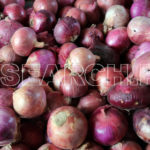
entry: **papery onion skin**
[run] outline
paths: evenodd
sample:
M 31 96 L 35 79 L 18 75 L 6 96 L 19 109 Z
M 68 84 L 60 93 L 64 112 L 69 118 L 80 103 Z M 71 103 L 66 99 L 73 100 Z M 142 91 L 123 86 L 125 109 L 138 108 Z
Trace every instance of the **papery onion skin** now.
M 146 108 L 135 111 L 134 115 L 133 116 L 133 123 L 134 129 L 139 138 L 140 138 L 145 142 L 150 143 L 150 108 L 148 107 Z
M 68 106 L 65 106 L 58 108 L 52 112 L 52 113 L 48 121 L 47 130 L 48 137 L 50 138 L 52 143 L 58 147 L 64 149 L 71 149 L 76 148 L 82 144 L 85 139 L 87 134 L 88 126 L 87 121 L 85 117 L 79 110 L 74 107 Z M 66 133 L 64 136 L 64 132 Z M 59 130 L 59 135 L 58 133 Z M 72 127 L 73 125 L 73 129 Z
M 98 88 L 99 91 L 101 95 L 106 96 L 111 87 L 117 83 L 122 81 L 124 78 L 124 76 L 120 70 L 116 68 L 112 67 L 106 67 L 102 69 L 96 74 L 96 80 Z
M 80 26 L 79 22 L 75 19 L 71 17 L 63 17 L 65 18 L 61 18 L 60 21 L 59 19 L 54 29 L 54 34 L 55 40 L 58 42 L 56 43 L 63 44 L 67 42 L 74 42 L 78 37 L 80 33 Z
M 25 0 L 0 0 L 0 3 L 2 7 L 4 7 L 9 4 L 13 3 L 17 3 L 24 7 L 25 3 Z
M 123 113 L 117 109 L 108 105 L 106 105 L 101 107 L 100 107 L 96 109 L 94 113 L 92 115 L 90 121 L 91 130 L 93 135 L 94 140 L 98 143 L 106 146 L 110 146 L 115 144 L 119 142 L 125 135 L 127 131 L 128 127 L 128 123 Z
M 45 49 L 41 49 L 39 50 L 34 52 L 29 56 L 25 65 L 25 69 L 27 69 L 27 70 L 32 77 L 41 77 L 45 78 L 46 77 L 50 77 L 50 76 L 53 72 L 56 66 L 55 67 L 56 63 L 56 58 L 54 54 L 54 53 L 49 50 Z
M 36 87 L 36 88 L 33 86 L 27 87 L 25 86 L 17 90 L 13 93 L 13 106 L 15 111 L 23 118 L 32 118 L 42 115 L 45 110 L 47 104 L 46 99 L 46 94 L 43 88 L 41 87 Z M 19 102 L 18 100 L 19 98 Z
M 67 69 L 61 69 L 59 70 L 54 74 L 53 79 L 53 84 L 56 90 L 60 90 L 61 80 L 62 82 L 63 78 L 71 74 L 69 70 Z
M 62 150 L 58 148 L 55 146 L 55 145 L 47 143 L 48 144 L 45 144 L 38 148 L 38 150 L 46 150 L 44 149 L 49 150 Z
M 85 78 L 81 76 L 77 76 L 69 75 L 70 76 L 65 76 L 62 81 L 60 85 L 60 90 L 64 95 L 69 97 L 74 98 L 80 97 L 85 95 L 88 89 L 88 85 L 85 79 L 83 79 Z
M 61 46 L 60 49 L 58 56 L 58 63 L 59 63 L 61 68 L 64 68 L 66 61 L 69 56 L 69 55 L 73 49 L 77 48 L 77 45 L 73 43 L 69 42 L 70 43 L 66 43 Z
M 71 6 L 66 6 L 64 7 L 60 10 L 59 15 L 61 18 L 65 17 L 68 11 L 72 8 L 74 7 Z

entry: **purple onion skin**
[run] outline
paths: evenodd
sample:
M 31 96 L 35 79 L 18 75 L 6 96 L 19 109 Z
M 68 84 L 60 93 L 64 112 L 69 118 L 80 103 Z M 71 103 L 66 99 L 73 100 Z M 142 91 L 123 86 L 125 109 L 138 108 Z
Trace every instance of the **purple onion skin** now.
M 91 129 L 93 136 L 93 137 L 96 142 L 105 146 L 109 146 L 113 145 L 117 143 L 124 137 L 126 133 L 128 128 L 128 124 L 126 119 L 123 113 L 117 109 L 108 105 L 104 105 L 106 106 L 100 107 L 97 109 L 95 111 L 92 115 L 90 121 Z
M 22 6 L 24 7 L 25 5 L 25 0 L 0 0 L 0 4 L 3 8 L 4 7 L 9 4 L 13 3 L 17 3 Z
M 18 120 L 14 112 L 11 108 L 5 107 L 0 106 L 0 116 L 1 120 L 0 125 L 0 146 L 4 146 L 8 144 L 12 144 L 10 143 L 15 142 L 18 134 Z
M 139 16 L 143 16 L 150 17 L 150 1 L 148 0 L 139 0 L 135 2 L 134 2 L 131 7 L 130 9 L 130 13 L 132 18 Z
M 59 5 L 65 7 L 63 6 L 73 5 L 73 4 L 75 0 L 57 0 Z
M 143 107 L 149 105 L 150 103 L 149 99 L 150 95 L 150 88 L 146 86 L 143 85 L 143 86 L 139 84 L 138 86 L 137 82 L 135 85 L 131 84 L 125 83 L 122 82 L 114 86 L 111 89 L 108 93 L 107 98 L 109 103 L 112 105 L 121 109 L 135 109 Z
M 79 22 L 75 19 L 71 17 L 65 17 L 61 19 L 57 22 L 57 23 L 54 29 L 54 34 L 55 40 L 58 42 L 56 43 L 63 44 L 67 42 L 74 42 L 78 37 L 80 33 L 80 26 Z
M 134 129 L 137 135 L 144 141 L 148 143 L 150 143 L 150 109 L 148 106 L 147 108 L 141 109 L 136 111 L 133 116 L 133 123 Z

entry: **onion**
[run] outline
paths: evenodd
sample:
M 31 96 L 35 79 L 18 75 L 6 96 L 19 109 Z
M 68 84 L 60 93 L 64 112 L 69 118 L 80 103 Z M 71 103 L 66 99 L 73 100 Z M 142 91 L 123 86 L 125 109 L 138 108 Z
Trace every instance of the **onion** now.
M 56 20 L 55 16 L 51 11 L 51 13 L 44 10 L 41 10 L 37 12 L 32 11 L 32 13 L 30 15 L 29 21 L 30 27 L 31 27 L 33 28 L 35 32 L 42 32 L 46 30 L 47 30 L 51 31 L 53 26 L 54 26 Z
M 123 113 L 115 108 L 108 105 L 104 106 L 97 109 L 95 111 L 92 115 L 90 121 L 91 128 L 94 140 L 98 143 L 106 146 L 110 146 L 115 144 L 121 140 L 125 135 L 127 131 L 128 124 L 126 119 Z
M 21 63 L 22 59 L 22 58 L 15 53 L 11 45 L 9 44 L 10 45 L 3 46 L 0 50 L 0 61 L 3 62 L 11 63 L 12 62 Z
M 78 8 L 70 8 L 67 12 L 65 16 L 73 17 L 74 18 L 79 22 L 82 27 L 85 27 L 86 26 L 87 18 L 86 20 L 86 15 L 83 11 Z
M 0 146 L 4 146 L 8 144 L 12 144 L 11 143 L 16 141 L 18 137 L 18 125 L 19 121 L 14 112 L 11 108 L 5 107 L 0 106 L 0 119 L 1 117 L 0 126 Z
M 58 148 L 55 146 L 55 145 L 47 143 L 47 144 L 42 145 L 39 149 L 38 147 L 38 150 L 62 150 Z
M 120 67 L 120 69 L 124 76 L 128 76 L 132 71 L 131 64 L 122 64 Z
M 134 129 L 136 133 L 139 137 L 140 138 L 145 141 L 145 142 L 150 143 L 150 108 L 144 108 L 146 109 L 141 109 L 136 111 L 133 116 L 133 121 Z
M 103 31 L 103 27 L 104 27 L 102 23 L 98 24 L 97 24 L 96 28 L 99 29 L 102 33 Z
M 72 51 L 71 52 L 67 60 L 66 64 L 65 64 L 68 69 L 71 70 L 72 73 L 87 73 L 91 72 L 94 66 L 95 66 L 96 60 L 96 59 L 100 57 L 98 57 L 92 53 L 89 49 L 82 47 L 78 47 L 80 48 L 76 48 Z
M 59 15 L 61 18 L 65 17 L 68 11 L 72 8 L 74 7 L 71 6 L 66 6 L 64 7 L 60 10 Z
M 36 87 L 36 88 L 33 86 L 27 87 L 29 86 L 25 86 L 17 90 L 13 93 L 13 106 L 15 110 L 21 117 L 26 118 L 33 118 L 39 116 L 45 111 L 46 105 L 46 95 L 44 89 L 41 87 Z M 19 102 L 18 100 L 19 98 Z
M 57 12 L 58 8 L 58 4 L 56 0 L 35 0 L 33 4 L 33 7 L 36 12 L 41 10 L 45 10 L 51 13 L 52 11 L 55 15 Z
M 141 146 L 138 144 L 132 141 L 125 141 L 127 142 L 122 142 L 115 145 L 110 148 L 110 150 L 142 150 Z
M 74 43 L 68 42 L 70 43 L 66 43 L 61 46 L 60 49 L 58 57 L 58 63 L 59 63 L 61 68 L 64 68 L 64 66 L 68 57 L 69 57 L 69 55 L 73 49 L 77 48 L 77 47 Z
M 82 31 L 81 36 L 81 37 L 80 41 L 83 46 L 88 48 L 92 47 L 95 43 L 95 40 L 98 40 L 103 41 L 103 33 L 99 30 L 96 28 L 94 27 L 96 26 L 91 26 L 90 28 L 86 28 Z
M 80 33 L 80 26 L 79 22 L 75 19 L 71 17 L 65 17 L 59 20 L 58 21 L 54 29 L 54 36 L 56 40 L 59 44 L 63 44 L 67 42 L 74 42 L 78 37 Z
M 25 65 L 25 69 L 27 69 L 29 73 L 32 77 L 50 77 L 50 76 L 53 72 L 56 66 L 55 67 L 56 61 L 56 59 L 54 53 L 50 51 L 45 49 L 42 49 L 34 52 L 29 56 Z
M 125 0 L 106 0 L 108 1 L 102 0 L 97 0 L 98 6 L 105 12 L 113 5 L 124 5 L 125 4 Z
M 140 17 L 136 17 L 132 19 L 129 23 L 127 28 L 128 36 L 133 43 L 136 44 L 140 44 L 147 41 L 150 41 L 150 36 L 149 32 L 150 28 L 150 18 L 142 16 L 138 16 Z
M 30 150 L 29 147 L 28 148 L 25 144 L 19 143 L 20 144 L 8 145 L 7 145 L 1 148 L 1 150 Z
M 22 6 L 24 7 L 25 5 L 25 1 L 23 0 L 0 0 L 0 3 L 2 7 L 4 7 L 9 4 L 13 3 L 17 3 Z
M 80 9 L 86 13 L 87 18 L 88 22 L 93 23 L 95 24 L 99 22 L 100 18 L 101 15 L 97 5 L 97 2 L 94 0 L 76 0 L 75 5 L 75 7 Z
M 60 88 L 61 92 L 66 96 L 73 98 L 75 98 L 80 97 L 85 95 L 88 89 L 88 85 L 85 79 L 81 76 L 76 76 L 71 75 L 67 76 L 64 76 L 63 80 L 61 81 Z
M 11 39 L 11 44 L 15 53 L 21 56 L 28 56 L 31 52 L 34 47 L 40 48 L 44 47 L 44 43 L 42 42 L 38 42 L 37 39 L 35 32 L 31 28 L 27 27 L 23 27 L 19 29 L 13 34 L 13 35 Z
M 12 36 L 16 30 L 22 27 L 23 26 L 19 23 L 11 20 L 6 19 L 8 20 L 4 19 L 6 20 L 1 20 L 0 23 L 0 38 L 1 36 L 0 41 L 0 48 L 8 44 L 9 43 Z
M 88 114 L 93 112 L 94 110 L 100 106 L 102 106 L 106 103 L 105 101 L 96 90 L 90 90 L 86 96 L 80 98 L 80 100 L 78 104 L 77 108 L 83 112 L 84 114 Z
M 150 17 L 150 2 L 146 0 L 139 0 L 135 2 L 134 2 L 131 7 L 130 9 L 130 13 L 132 18 L 139 16 L 143 16 Z
M 106 37 L 106 41 L 105 39 L 107 45 L 115 49 L 117 52 L 121 53 L 125 50 L 130 46 L 130 40 L 129 40 L 127 32 L 127 28 L 125 27 L 119 27 L 119 28 L 111 30 L 112 31 L 109 31 Z
M 59 5 L 62 6 L 72 5 L 73 4 L 75 0 L 57 0 Z
M 146 150 L 150 150 L 150 143 L 148 146 L 147 144 Z
M 14 3 L 12 3 L 10 4 L 6 6 L 5 5 L 4 12 L 3 10 L 4 15 L 8 16 L 10 19 L 16 21 L 21 22 L 25 20 L 27 15 L 26 16 L 26 11 L 24 9 L 21 5 Z
M 124 78 L 124 76 L 120 70 L 112 67 L 106 67 L 102 69 L 96 74 L 96 80 L 98 88 L 99 91 L 101 95 L 107 95 L 107 93 L 110 89 L 111 87 L 117 83 L 122 81 Z
M 61 69 L 59 70 L 54 74 L 53 79 L 53 83 L 56 90 L 60 90 L 60 85 L 64 77 L 68 76 L 69 74 L 70 76 L 70 71 L 66 69 Z
M 129 19 L 129 14 L 125 7 L 120 5 L 114 5 L 110 7 L 107 11 L 105 16 L 104 25 L 104 32 L 106 33 L 108 31 L 113 29 L 114 28 L 122 27 L 126 25 L 128 23 Z
M 59 108 L 58 108 L 52 112 L 52 113 L 48 121 L 47 130 L 47 132 L 48 136 L 53 144 L 58 147 L 64 149 L 71 149 L 76 148 L 82 144 L 86 137 L 87 133 L 87 121 L 85 117 L 79 110 L 74 107 L 68 106 L 64 106 Z

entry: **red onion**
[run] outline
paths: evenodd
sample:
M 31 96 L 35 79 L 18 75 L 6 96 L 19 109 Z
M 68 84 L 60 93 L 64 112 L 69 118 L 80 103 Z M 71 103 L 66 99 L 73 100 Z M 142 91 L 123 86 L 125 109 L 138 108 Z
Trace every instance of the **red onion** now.
M 128 124 L 126 119 L 123 113 L 117 109 L 108 105 L 104 106 L 97 109 L 95 111 L 92 115 L 90 120 L 91 128 L 93 135 L 94 140 L 98 143 L 103 145 L 110 146 L 115 144 L 121 140 L 125 135 L 127 131 Z
M 59 5 L 62 6 L 72 5 L 73 4 L 75 0 L 57 0 Z
M 26 118 L 33 118 L 39 116 L 45 111 L 46 105 L 46 95 L 44 89 L 41 87 L 36 87 L 36 88 L 33 86 L 27 87 L 29 86 L 25 86 L 17 90 L 13 93 L 13 106 L 15 110 L 21 117 Z M 18 100 L 19 98 L 19 102 Z
M 44 47 L 44 43 L 42 42 L 38 42 L 37 39 L 35 32 L 31 28 L 27 27 L 23 27 L 19 29 L 13 34 L 13 35 L 11 39 L 11 44 L 15 53 L 21 56 L 28 56 L 31 52 L 34 47 L 40 48 Z
M 97 5 L 97 2 L 94 0 L 76 0 L 75 5 L 75 7 L 80 9 L 86 13 L 87 18 L 88 22 L 92 23 L 96 23 L 95 24 L 99 22 L 100 18 L 101 15 Z
M 35 0 L 33 4 L 33 7 L 36 12 L 41 10 L 45 10 L 51 13 L 52 11 L 55 15 L 57 12 L 58 8 L 58 4 L 56 0 Z
M 25 0 L 0 0 L 0 3 L 2 7 L 4 7 L 9 4 L 13 3 L 17 3 L 22 6 L 24 7 L 25 3 Z
M 18 137 L 18 125 L 19 121 L 14 112 L 11 108 L 5 107 L 0 106 L 0 119 L 1 117 L 0 126 L 0 146 L 4 146 L 8 144 L 12 144 L 10 143 L 15 142 Z
M 59 63 L 61 68 L 64 68 L 64 66 L 68 57 L 69 57 L 69 55 L 73 49 L 77 48 L 77 47 L 74 43 L 68 42 L 70 43 L 66 43 L 61 46 L 60 49 L 58 57 L 58 63 Z
M 125 4 L 125 0 L 106 0 L 108 1 L 102 0 L 97 0 L 98 6 L 105 12 L 113 5 L 124 5 Z
M 11 63 L 12 62 L 21 63 L 22 59 L 22 58 L 15 53 L 11 45 L 9 44 L 10 45 L 3 46 L 0 50 L 0 62 L 6 62 Z
M 35 32 L 42 32 L 46 30 L 47 30 L 51 31 L 53 26 L 54 26 L 56 20 L 55 16 L 51 11 L 51 13 L 44 10 L 41 10 L 37 12 L 32 11 L 32 13 L 30 15 L 29 21 L 30 27 L 31 27 L 33 28 Z
M 1 148 L 1 150 L 29 150 L 31 149 L 24 144 L 18 143 L 20 144 L 8 145 L 7 145 Z
M 14 3 L 12 3 L 10 4 L 6 6 L 5 5 L 4 12 L 3 10 L 4 15 L 8 16 L 10 19 L 16 21 L 21 22 L 25 20 L 27 15 L 26 16 L 26 11 L 24 9 L 21 5 Z
M 134 113 L 133 117 L 133 121 L 134 129 L 136 133 L 139 137 L 140 138 L 145 141 L 145 142 L 150 143 L 150 109 L 149 107 L 147 108 L 138 110 Z
M 135 2 L 134 2 L 131 7 L 130 9 L 130 13 L 132 18 L 139 16 L 143 16 L 150 17 L 150 2 L 146 0 L 139 0 Z
M 22 141 L 24 144 L 29 146 L 33 149 L 36 149 L 43 144 L 44 140 L 44 136 L 43 129 L 36 123 L 38 122 L 27 122 L 22 124 L 21 123 L 20 132 L 21 130 Z
M 80 48 L 74 48 L 76 49 L 72 50 L 67 60 L 66 64 L 65 64 L 67 68 L 71 70 L 72 73 L 87 73 L 91 72 L 94 66 L 95 66 L 96 60 L 96 59 L 100 57 L 98 57 L 92 53 L 89 49 L 82 47 L 78 47 Z
M 110 150 L 142 150 L 141 146 L 138 144 L 132 141 L 128 141 L 124 142 L 121 142 L 111 147 Z
M 103 33 L 94 26 L 89 27 L 91 28 L 86 28 L 82 31 L 81 36 L 81 37 L 80 41 L 83 46 L 88 48 L 92 47 L 95 43 L 95 40 L 98 40 L 103 41 Z
M 70 8 L 67 12 L 65 16 L 73 17 L 74 18 L 79 22 L 82 27 L 85 27 L 86 26 L 87 18 L 86 20 L 86 15 L 83 11 L 78 8 Z
M 54 29 L 54 36 L 56 40 L 59 44 L 63 44 L 67 42 L 71 42 L 69 41 L 73 42 L 77 39 L 80 33 L 80 26 L 79 22 L 75 19 L 71 17 L 65 17 L 59 20 L 58 21 Z
M 128 76 L 132 71 L 132 69 L 131 64 L 122 64 L 120 67 L 120 69 L 124 76 Z
M 60 90 L 60 85 L 64 77 L 68 76 L 69 74 L 70 76 L 70 71 L 66 69 L 61 69 L 59 70 L 54 74 L 53 79 L 53 83 L 56 90 Z
M 113 29 L 114 28 L 122 27 L 126 25 L 128 23 L 129 19 L 129 14 L 125 7 L 121 5 L 114 5 L 110 7 L 107 11 L 105 16 L 104 25 L 104 32 L 106 33 L 108 31 Z
M 0 38 L 1 36 L 0 41 L 0 48 L 3 47 L 3 46 L 8 44 L 9 43 L 12 36 L 16 30 L 22 27 L 23 26 L 19 23 L 11 20 L 6 19 L 8 20 L 4 19 L 6 20 L 1 20 L 0 23 Z
M 74 7 L 71 6 L 66 6 L 60 10 L 59 15 L 61 18 L 65 17 L 68 11 L 72 8 Z
M 150 41 L 150 36 L 149 32 L 150 28 L 150 18 L 142 16 L 138 16 L 140 17 L 136 17 L 132 19 L 129 23 L 127 28 L 128 36 L 133 43 L 136 44 L 140 44 L 147 41 Z
M 39 149 L 38 147 L 38 150 L 62 150 L 58 148 L 55 146 L 55 145 L 47 143 L 47 144 L 42 145 Z
M 29 56 L 25 65 L 25 67 L 28 71 L 31 76 L 34 77 L 49 77 L 53 72 L 56 66 L 55 67 L 56 61 L 56 59 L 54 54 L 50 50 L 42 49 L 34 52 Z
M 98 24 L 97 24 L 96 28 L 100 30 L 102 33 L 104 29 L 102 28 L 104 27 L 102 23 Z
M 138 50 L 138 46 L 137 45 L 133 45 L 128 51 L 126 54 L 126 59 L 128 63 L 131 63 L 135 56 L 135 55 Z
M 100 106 L 102 106 L 106 103 L 105 101 L 101 96 L 96 90 L 90 90 L 87 95 L 81 98 L 78 104 L 77 108 L 83 112 L 84 114 L 88 114 L 91 113 Z
M 48 136 L 53 144 L 60 148 L 65 149 L 71 149 L 76 148 L 82 144 L 86 137 L 87 133 L 87 121 L 85 117 L 79 110 L 74 107 L 68 106 L 64 106 L 59 108 L 58 108 L 52 112 L 52 113 L 48 121 L 47 130 L 47 132 Z
M 125 27 L 119 27 L 119 28 L 111 30 L 112 31 L 109 31 L 106 37 L 106 41 L 105 39 L 107 45 L 113 48 L 118 52 L 120 53 L 127 49 L 130 45 L 130 41 L 128 37 L 127 30 L 127 28 Z
M 85 95 L 88 89 L 88 85 L 85 79 L 81 76 L 77 76 L 69 75 L 70 76 L 65 76 L 61 82 L 60 87 L 61 92 L 66 96 L 73 98 L 75 98 L 80 97 Z
M 98 91 L 99 89 L 101 95 L 107 95 L 107 93 L 110 89 L 111 87 L 117 83 L 122 81 L 124 78 L 124 76 L 120 70 L 112 67 L 106 67 L 102 69 L 96 74 L 96 80 L 98 88 Z
M 150 150 L 150 143 L 148 146 L 147 144 L 146 150 Z

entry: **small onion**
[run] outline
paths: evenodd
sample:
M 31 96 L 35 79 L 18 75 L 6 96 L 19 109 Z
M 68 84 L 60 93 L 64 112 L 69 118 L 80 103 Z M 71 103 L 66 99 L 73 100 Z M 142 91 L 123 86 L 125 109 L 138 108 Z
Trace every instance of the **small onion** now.
M 13 34 L 13 35 L 11 39 L 11 44 L 15 53 L 21 56 L 28 56 L 31 52 L 34 47 L 40 48 L 44 47 L 44 43 L 42 42 L 38 42 L 37 39 L 35 32 L 31 28 L 27 27 L 23 27 L 19 29 Z
M 13 93 L 13 105 L 14 109 L 21 117 L 26 118 L 33 118 L 39 116 L 45 111 L 46 105 L 46 95 L 44 89 L 41 87 L 37 87 L 31 86 L 29 87 L 25 86 L 17 90 Z M 19 102 L 18 100 L 19 98 Z
M 64 149 L 71 149 L 76 148 L 82 144 L 86 137 L 87 133 L 87 121 L 85 117 L 79 110 L 74 107 L 68 106 L 64 106 L 59 108 L 58 108 L 52 112 L 52 113 L 48 121 L 47 130 L 47 132 L 48 136 L 53 144 L 58 147 Z
M 134 129 L 136 133 L 139 137 L 140 138 L 144 141 L 148 143 L 150 143 L 150 108 L 145 108 L 143 109 L 138 110 L 134 113 L 133 117 L 133 121 Z
M 56 40 L 59 44 L 63 44 L 67 42 L 74 42 L 78 37 L 80 33 L 80 26 L 79 22 L 75 19 L 71 17 L 65 17 L 59 20 L 58 21 L 54 29 L 54 36 Z
M 38 148 L 38 150 L 60 150 L 62 149 L 57 148 L 55 145 L 47 143 L 48 144 L 45 144 Z

